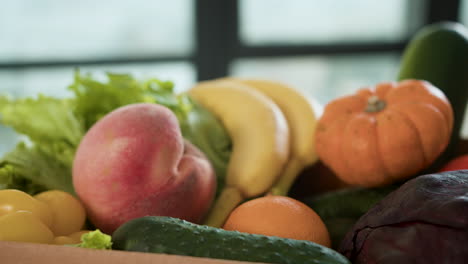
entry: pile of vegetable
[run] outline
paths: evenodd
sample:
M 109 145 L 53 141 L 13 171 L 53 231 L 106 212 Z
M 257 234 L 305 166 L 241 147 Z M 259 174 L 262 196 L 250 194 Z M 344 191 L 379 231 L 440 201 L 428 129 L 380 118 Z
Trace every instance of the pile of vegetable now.
M 174 93 L 172 82 L 155 79 L 139 80 L 127 74 L 107 74 L 107 81 L 98 81 L 91 75 L 75 71 L 74 82 L 68 87 L 73 96 L 62 99 L 41 95 L 29 98 L 12 98 L 0 94 L 0 121 L 27 138 L 0 159 L 0 208 L 0 240 L 56 244 L 93 248 L 150 252 L 271 263 L 394 263 L 410 259 L 426 259 L 425 252 L 440 252 L 432 258 L 437 262 L 462 263 L 468 256 L 468 250 L 463 244 L 468 236 L 468 169 L 467 162 L 460 158 L 453 160 L 468 95 L 458 92 L 468 86 L 468 30 L 457 23 L 439 23 L 422 29 L 406 48 L 398 78 L 358 90 L 355 94 L 339 97 L 323 106 L 288 85 L 268 80 L 225 78 L 203 81 L 181 94 Z M 301 197 L 295 196 L 294 188 L 303 176 L 320 186 L 319 177 L 327 177 L 336 184 L 334 191 L 310 192 Z M 319 163 L 331 173 L 320 175 L 304 173 Z M 267 221 L 284 209 L 288 216 Z M 309 227 L 304 235 L 297 230 L 301 225 Z

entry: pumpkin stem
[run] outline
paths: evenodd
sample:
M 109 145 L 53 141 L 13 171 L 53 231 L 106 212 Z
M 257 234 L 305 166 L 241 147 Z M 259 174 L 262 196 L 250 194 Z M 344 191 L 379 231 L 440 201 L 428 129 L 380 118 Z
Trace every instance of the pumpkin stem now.
M 368 102 L 367 106 L 365 110 L 367 112 L 378 112 L 384 109 L 386 105 L 386 102 L 382 100 L 377 96 L 375 95 L 373 95 L 368 98 Z

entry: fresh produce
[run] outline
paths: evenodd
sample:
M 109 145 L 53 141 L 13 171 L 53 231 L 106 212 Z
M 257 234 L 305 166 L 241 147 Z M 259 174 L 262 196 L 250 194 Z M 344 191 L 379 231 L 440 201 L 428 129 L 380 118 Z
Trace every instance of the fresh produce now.
M 11 189 L 0 190 L 0 240 L 56 244 L 79 243 L 81 234 L 86 232 L 83 228 L 85 221 L 84 209 L 80 202 L 74 197 L 66 192 L 54 190 L 41 193 L 33 197 L 26 193 L 19 190 Z
M 269 195 L 253 199 L 241 204 L 232 211 L 222 229 L 237 231 L 246 233 L 280 237 L 301 240 L 306 240 L 320 244 L 326 247 L 330 247 L 331 245 L 329 234 L 325 225 L 321 219 L 310 207 L 295 199 L 284 196 Z
M 88 230 L 82 230 L 66 235 L 61 235 L 54 237 L 52 244 L 61 245 L 76 245 L 80 243 L 83 236 L 84 235 L 92 231 Z
M 176 116 L 167 108 L 158 104 L 140 103 L 121 107 L 108 114 L 95 123 L 83 138 L 77 150 L 73 164 L 73 184 L 78 195 L 87 209 L 88 217 L 94 225 L 105 233 L 111 234 L 118 226 L 131 219 L 147 215 L 162 215 L 176 217 L 195 222 L 200 222 L 211 205 L 215 193 L 216 181 L 213 169 L 204 154 L 182 137 Z
M 220 119 L 232 139 L 232 153 L 228 164 L 226 176 L 226 184 L 206 219 L 205 224 L 218 227 L 222 225 L 233 208 L 246 199 L 261 195 L 269 190 L 276 180 L 289 157 L 289 128 L 286 120 L 280 109 L 271 99 L 259 92 L 232 81 L 225 80 L 223 81 L 207 81 L 199 83 L 188 91 L 190 96 Z
M 335 99 L 326 106 L 323 115 L 317 124 L 316 141 L 316 150 L 321 160 L 328 166 L 344 181 L 351 184 L 369 187 L 386 185 L 395 182 L 404 180 L 415 175 L 420 171 L 430 166 L 434 161 L 445 149 L 449 141 L 453 124 L 453 113 L 450 103 L 439 89 L 427 82 L 418 80 L 406 80 L 398 83 L 378 83 L 375 88 L 361 89 L 356 94 Z
M 460 170 L 467 170 L 468 168 L 468 154 L 463 154 L 465 155 L 458 156 L 450 160 L 439 169 L 439 172 L 449 171 Z
M 106 81 L 100 81 L 88 74 L 82 74 L 77 70 L 73 84 L 68 87 L 72 95 L 62 99 L 41 95 L 35 97 L 14 99 L 4 95 L 0 95 L 0 121 L 3 125 L 11 127 L 17 132 L 28 138 L 19 143 L 17 147 L 0 159 L 0 189 L 19 189 L 31 194 L 53 189 L 60 190 L 75 194 L 72 182 L 71 168 L 75 153 L 79 143 L 84 135 L 95 122 L 116 108 L 133 103 L 156 103 L 168 107 L 177 116 L 182 130 L 183 136 L 190 140 L 206 154 L 216 169 L 220 187 L 223 185 L 224 166 L 230 158 L 230 138 L 220 122 L 214 115 L 197 105 L 185 94 L 177 95 L 173 92 L 173 83 L 154 79 L 138 80 L 127 74 L 116 74 L 108 73 Z
M 113 248 L 120 250 L 173 254 L 200 257 L 245 261 L 275 263 L 349 263 L 349 261 L 335 251 L 309 241 L 288 239 L 230 231 L 208 226 L 198 225 L 178 219 L 166 217 L 153 217 L 149 216 L 131 220 L 117 229 L 112 236 Z
M 79 118 L 73 114 L 72 101 L 53 98 L 40 95 L 35 99 L 31 98 L 21 99 L 9 99 L 5 97 L 0 97 L 0 109 L 1 121 L 4 125 L 13 127 L 18 133 L 26 135 L 30 144 L 23 141 L 18 144 L 15 149 L 6 154 L 0 161 L 0 188 L 5 189 L 9 188 L 22 190 L 33 195 L 41 191 L 54 189 L 61 190 L 74 194 L 71 178 L 71 166 L 75 150 L 85 130 Z
M 93 230 L 95 231 L 91 231 L 84 234 L 80 237 L 80 243 L 73 245 L 74 246 L 84 248 L 96 249 L 107 250 L 112 248 L 112 237 L 109 235 L 103 233 L 99 230 Z
M 52 232 L 48 226 L 39 218 L 29 211 L 14 211 L 16 212 L 9 213 L 0 217 L 0 241 L 15 241 L 19 242 L 40 243 L 52 243 L 54 236 Z
M 67 236 L 58 236 L 53 239 L 53 244 L 70 246 L 84 248 L 106 250 L 111 249 L 112 243 L 111 236 L 103 233 L 98 229 L 92 231 L 86 230 L 73 233 Z
M 398 185 L 389 185 L 389 186 L 374 188 L 349 187 L 312 196 L 305 197 L 299 200 L 311 208 L 318 214 L 325 224 L 330 234 L 331 240 L 331 247 L 336 250 L 346 234 L 358 220 L 362 216 L 373 206 L 387 195 L 398 187 Z
M 303 263 L 321 261 L 329 263 L 350 263 L 335 250 L 340 242 L 352 244 L 352 250 L 341 251 L 352 260 L 388 258 L 385 253 L 408 257 L 428 248 L 409 250 L 404 247 L 421 240 L 432 240 L 422 235 L 433 234 L 441 237 L 441 248 L 445 250 L 453 239 L 465 244 L 466 223 L 448 217 L 453 209 L 464 213 L 466 193 L 458 193 L 460 188 L 447 186 L 458 177 L 458 186 L 465 186 L 467 172 L 460 171 L 428 184 L 419 183 L 414 187 L 403 187 L 387 196 L 401 184 L 431 166 L 446 148 L 458 124 L 451 102 L 443 93 L 455 85 L 440 72 L 431 72 L 441 66 L 427 65 L 416 67 L 420 51 L 407 51 L 399 82 L 378 83 L 375 87 L 361 90 L 354 95 L 338 98 L 327 105 L 323 112 L 320 106 L 286 85 L 268 80 L 226 78 L 200 82 L 184 94 L 174 95 L 172 83 L 154 79 L 139 81 L 128 75 L 108 74 L 108 82 L 101 82 L 77 72 L 70 88 L 72 97 L 61 99 L 40 95 L 35 98 L 13 99 L 0 95 L 0 121 L 28 138 L 0 160 L 0 189 L 16 188 L 25 192 L 9 194 L 18 205 L 33 203 L 24 210 L 8 211 L 13 206 L 0 207 L 0 239 L 107 249 L 111 248 L 113 235 L 114 249 L 276 263 Z M 317 190 L 320 195 L 300 200 L 286 197 L 300 173 L 319 160 L 337 175 L 330 188 Z M 458 37 L 452 44 L 457 47 L 465 33 L 455 27 L 453 31 L 439 30 Z M 411 75 L 416 72 L 442 78 L 441 87 L 430 79 Z M 82 230 L 86 217 L 98 231 Z M 463 249 L 455 248 L 454 258 L 465 256 Z M 423 195 L 438 197 L 435 192 L 449 198 L 430 199 Z M 389 249 L 387 244 L 398 244 L 399 249 Z M 87 208 L 88 216 L 78 200 L 78 196 Z M 332 188 L 348 188 L 327 194 Z M 429 215 L 430 206 L 438 213 Z M 367 210 L 376 204 L 379 209 Z M 392 199 L 401 190 L 405 192 Z
M 316 124 L 323 111 L 323 107 L 317 101 L 307 97 L 299 91 L 282 83 L 273 81 L 257 79 L 248 79 L 230 78 L 230 80 L 237 81 L 261 92 L 266 95 L 278 105 L 286 118 L 290 131 L 290 156 L 278 179 L 271 189 L 270 193 L 274 195 L 287 195 L 292 185 L 301 171 L 306 167 L 315 163 L 318 159 L 315 148 L 315 139 Z
M 21 191 L 13 189 L 8 189 L 4 190 L 0 190 L 0 200 L 1 204 L 0 208 L 1 215 L 6 215 L 18 211 L 29 211 L 43 223 L 48 227 L 52 226 L 53 222 L 53 214 L 51 208 L 46 204 Z
M 363 216 L 359 220 L 347 234 L 340 247 L 339 251 L 350 259 L 352 263 L 434 263 L 465 263 L 468 258 L 468 200 L 468 170 L 463 170 L 422 175 L 408 181 L 399 188 L 391 193 L 373 207 Z
M 460 139 L 460 133 L 468 100 L 468 30 L 464 25 L 454 22 L 438 22 L 424 27 L 415 34 L 404 51 L 398 75 L 398 80 L 411 79 L 419 79 L 428 81 L 438 88 L 446 95 L 452 106 L 454 111 L 454 124 L 449 145 L 444 153 L 433 167 L 435 168 L 453 157 L 455 149 Z
M 211 113 L 195 102 L 186 94 L 176 94 L 174 91 L 174 86 L 172 82 L 151 78 L 150 79 L 138 80 L 127 74 L 108 74 L 108 82 L 100 82 L 90 76 L 77 75 L 74 83 L 69 87 L 75 94 L 76 100 L 76 115 L 85 121 L 85 131 L 89 130 L 94 123 L 108 113 L 122 106 L 135 103 L 155 103 L 166 106 L 175 114 L 179 122 L 183 136 L 202 151 L 211 162 L 216 172 L 218 188 L 222 188 L 226 171 L 226 167 L 230 157 L 230 153 L 231 139 L 220 121 Z
M 83 228 L 86 218 L 86 212 L 81 202 L 70 194 L 63 191 L 55 190 L 51 190 L 42 192 L 34 196 L 35 199 L 43 202 L 51 208 L 53 221 L 53 225 L 51 227 L 51 231 L 57 236 L 68 235 L 80 230 Z
M 191 99 L 191 110 L 187 112 L 186 117 L 180 124 L 182 133 L 184 137 L 203 152 L 210 161 L 215 171 L 217 180 L 216 197 L 218 197 L 225 184 L 225 177 L 232 150 L 232 142 L 230 137 L 221 122 L 210 112 Z

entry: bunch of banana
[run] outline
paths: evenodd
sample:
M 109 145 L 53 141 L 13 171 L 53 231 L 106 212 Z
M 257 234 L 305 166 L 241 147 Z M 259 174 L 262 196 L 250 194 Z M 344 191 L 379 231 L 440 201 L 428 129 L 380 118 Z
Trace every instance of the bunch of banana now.
M 314 143 L 315 123 L 323 108 L 319 104 L 310 101 L 294 89 L 279 83 L 263 80 L 248 80 L 228 78 L 201 82 L 188 91 L 192 98 L 216 115 L 222 122 L 229 134 L 233 143 L 232 155 L 229 162 L 226 175 L 226 184 L 205 221 L 206 225 L 220 227 L 233 209 L 244 200 L 268 193 L 279 195 L 286 195 L 294 180 L 303 168 L 313 163 L 318 159 L 315 150 Z
M 282 83 L 265 80 L 248 80 L 236 79 L 238 81 L 248 85 L 248 86 L 261 92 L 270 98 L 279 106 L 286 118 L 290 131 L 290 156 L 278 180 L 271 189 L 270 194 L 277 195 L 286 195 L 300 172 L 306 167 L 313 164 L 318 160 L 318 156 L 315 150 L 315 131 L 318 118 L 322 115 L 323 109 L 322 105 L 313 99 L 307 97 L 297 90 Z

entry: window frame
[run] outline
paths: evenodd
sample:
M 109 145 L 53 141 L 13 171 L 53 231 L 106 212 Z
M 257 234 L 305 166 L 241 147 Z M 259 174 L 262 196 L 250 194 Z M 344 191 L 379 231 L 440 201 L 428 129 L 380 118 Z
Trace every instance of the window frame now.
M 87 59 L 59 61 L 49 60 L 30 62 L 12 62 L 0 63 L 0 70 L 11 69 L 40 68 L 66 66 L 77 67 L 90 65 L 142 63 L 187 62 L 193 64 L 196 71 L 196 80 L 201 81 L 229 75 L 229 64 L 236 59 L 258 57 L 273 57 L 290 56 L 331 55 L 385 52 L 402 52 L 410 39 L 406 39 L 392 43 L 384 42 L 352 43 L 341 44 L 299 45 L 275 45 L 249 46 L 241 43 L 239 33 L 239 15 L 238 0 L 194 0 L 195 16 L 194 26 L 195 36 L 195 48 L 193 54 L 177 56 L 150 56 L 143 58 L 137 57 L 110 58 L 91 60 Z M 432 0 L 426 0 L 427 6 L 422 26 L 441 21 L 460 21 L 459 12 L 461 5 L 461 0 L 444 1 Z

